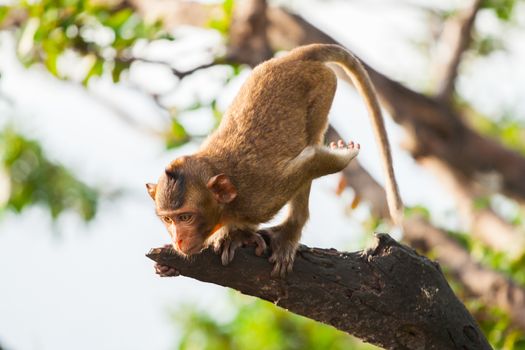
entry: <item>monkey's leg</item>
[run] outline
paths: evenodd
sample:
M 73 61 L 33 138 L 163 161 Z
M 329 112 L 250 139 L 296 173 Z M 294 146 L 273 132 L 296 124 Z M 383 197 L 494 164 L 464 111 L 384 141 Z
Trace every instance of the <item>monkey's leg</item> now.
M 358 155 L 360 149 L 360 145 L 351 141 L 347 144 L 341 140 L 336 143 L 332 142 L 329 147 L 321 145 L 312 145 L 308 146 L 295 158 L 288 165 L 285 176 L 299 176 L 304 177 L 305 175 L 314 178 L 338 172 L 345 168 L 350 162 L 354 158 Z
M 275 265 L 272 271 L 272 276 L 280 276 L 284 278 L 287 272 L 291 272 L 296 252 L 303 227 L 308 219 L 309 213 L 308 205 L 311 181 L 308 181 L 295 195 L 289 203 L 289 211 L 286 220 L 281 224 L 266 230 L 270 236 L 271 244 L 272 254 L 268 260 Z
M 222 232 L 219 233 L 212 243 L 213 248 L 216 253 L 220 253 L 221 257 L 221 261 L 224 266 L 228 265 L 233 260 L 236 249 L 242 246 L 256 244 L 255 252 L 257 256 L 261 256 L 266 250 L 266 244 L 261 235 L 255 232 L 255 228 L 239 228 L 228 226 L 221 229 Z

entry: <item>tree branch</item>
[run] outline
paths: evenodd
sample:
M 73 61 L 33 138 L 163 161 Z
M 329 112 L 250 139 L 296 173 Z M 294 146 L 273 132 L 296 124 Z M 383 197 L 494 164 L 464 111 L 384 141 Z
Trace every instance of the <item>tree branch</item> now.
M 462 247 L 444 231 L 439 229 L 422 219 L 409 219 L 403 225 L 404 234 L 402 238 L 411 245 L 427 253 L 431 251 L 439 262 L 453 273 L 463 286 L 475 296 L 481 298 L 488 304 L 506 311 L 510 316 L 514 325 L 525 331 L 525 289 L 516 284 L 500 272 L 494 271 L 475 262 L 467 250 Z M 389 218 L 388 211 L 384 211 L 387 204 L 384 190 L 362 167 L 348 173 L 347 168 L 342 172 L 346 184 L 351 187 L 365 200 L 371 205 L 373 213 L 383 218 Z M 341 139 L 335 130 L 330 130 L 328 136 L 332 139 Z M 484 234 L 494 237 L 498 236 L 501 232 L 486 232 L 484 228 Z M 521 240 L 516 241 L 518 245 Z
M 506 253 L 513 258 L 518 258 L 525 253 L 525 233 L 507 222 L 496 213 L 489 208 L 478 208 L 475 202 L 477 198 L 490 194 L 486 189 L 479 186 L 473 186 L 460 175 L 452 169 L 447 168 L 445 164 L 436 161 L 432 159 L 425 159 L 421 161 L 425 167 L 431 169 L 439 178 L 442 184 L 449 188 L 450 192 L 455 197 L 460 216 L 465 224 L 473 235 L 485 244 L 495 250 Z
M 525 331 L 525 290 L 499 272 L 494 271 L 482 266 L 471 258 L 470 254 L 452 238 L 443 231 L 438 229 L 421 219 L 410 219 L 404 225 L 404 238 L 410 245 L 419 249 L 425 253 L 432 252 L 437 259 L 474 295 L 481 298 L 489 305 L 495 306 L 508 313 L 514 325 Z
M 520 201 L 525 202 L 525 182 L 521 181 L 525 170 L 525 158 L 494 141 L 478 134 L 463 123 L 458 113 L 436 99 L 430 98 L 409 89 L 379 73 L 371 68 L 367 67 L 373 81 L 384 105 L 398 123 L 402 125 L 410 136 L 411 152 L 415 159 L 433 158 L 452 168 L 456 168 L 470 181 L 474 182 L 483 174 L 496 172 L 501 180 L 498 190 Z M 338 43 L 332 38 L 299 16 L 292 14 L 280 8 L 269 7 L 266 14 L 268 21 L 267 34 L 272 49 L 290 49 L 297 46 L 318 42 L 325 43 Z M 466 276 L 461 282 L 478 296 L 484 296 L 492 305 L 499 306 L 508 305 L 503 308 L 510 311 L 516 306 L 515 316 L 519 318 L 521 289 L 514 285 L 500 274 L 477 265 L 480 278 L 498 276 L 497 283 L 501 283 L 499 290 L 512 290 L 517 299 L 509 298 L 490 299 L 490 289 L 477 288 L 474 281 Z M 385 202 L 380 200 L 383 190 L 361 167 L 354 167 L 351 177 L 346 177 L 347 183 L 358 191 L 367 199 L 373 196 L 375 200 L 370 200 L 376 213 L 384 212 Z M 209 13 L 210 8 L 201 4 L 187 2 L 194 12 Z M 200 25 L 195 18 L 202 22 L 202 16 L 183 16 L 186 24 Z M 425 236 L 442 232 L 430 226 L 427 234 L 417 236 L 419 240 L 432 239 Z M 173 17 L 164 16 L 165 23 L 170 27 L 179 24 Z M 464 249 L 459 251 L 469 264 L 475 264 Z M 404 231 L 416 234 L 419 230 L 408 228 Z M 517 304 L 513 305 L 512 300 L 518 300 Z M 356 172 L 362 176 L 356 177 Z
M 462 55 L 469 47 L 471 40 L 471 34 L 475 19 L 481 4 L 481 0 L 473 0 L 466 8 L 461 11 L 458 15 L 446 22 L 442 33 L 439 47 L 440 55 L 440 61 L 436 70 L 438 86 L 436 96 L 439 99 L 445 102 L 449 102 L 453 91 Z
M 386 234 L 376 234 L 376 245 L 367 251 L 344 253 L 331 249 L 300 247 L 294 265 L 294 271 L 284 280 L 270 278 L 271 265 L 266 259 L 256 257 L 250 248 L 239 249 L 233 262 L 227 267 L 222 266 L 219 257 L 211 251 L 205 251 L 189 260 L 171 253 L 171 249 L 159 248 L 151 250 L 147 256 L 156 262 L 176 268 L 182 275 L 236 289 L 243 293 L 261 298 L 293 312 L 333 326 L 340 330 L 354 335 L 368 342 L 390 349 L 491 349 L 475 321 L 451 290 L 437 264 L 417 254 L 411 249 L 396 242 Z
M 246 0 L 236 2 L 232 22 L 230 27 L 227 57 L 231 60 L 254 66 L 273 56 L 273 51 L 269 44 L 267 34 L 268 19 L 266 15 L 267 11 L 267 5 L 266 0 Z

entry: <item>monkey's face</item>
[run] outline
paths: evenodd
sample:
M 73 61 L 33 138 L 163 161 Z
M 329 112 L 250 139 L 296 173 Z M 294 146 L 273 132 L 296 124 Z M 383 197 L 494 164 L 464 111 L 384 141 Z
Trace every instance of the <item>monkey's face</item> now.
M 235 189 L 225 175 L 221 174 L 210 178 L 206 184 L 185 177 L 181 174 L 166 173 L 160 178 L 158 184 L 146 184 L 150 196 L 155 200 L 157 214 L 165 225 L 170 235 L 172 244 L 175 250 L 185 256 L 198 253 L 207 246 L 206 242 L 210 236 L 224 224 L 222 216 L 224 205 L 232 201 L 236 195 Z
M 174 211 L 166 210 L 158 210 L 159 217 L 165 225 L 170 236 L 173 248 L 182 255 L 187 256 L 199 253 L 202 249 L 206 248 L 206 240 L 213 232 L 214 227 L 217 225 L 219 214 L 218 209 L 214 213 L 209 210 L 203 210 L 189 205 Z

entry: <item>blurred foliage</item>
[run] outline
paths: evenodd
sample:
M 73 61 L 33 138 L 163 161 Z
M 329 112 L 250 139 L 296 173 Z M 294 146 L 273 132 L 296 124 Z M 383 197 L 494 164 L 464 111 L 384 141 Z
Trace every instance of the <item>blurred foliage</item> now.
M 507 313 L 495 307 L 491 307 L 479 299 L 472 296 L 457 280 L 454 275 L 447 270 L 446 267 L 442 266 L 444 272 L 450 284 L 454 291 L 477 320 L 492 346 L 496 349 L 507 350 L 525 350 L 525 331 L 513 327 L 512 321 Z M 494 251 L 480 241 L 475 239 L 468 233 L 453 231 L 448 231 L 449 235 L 470 252 L 471 256 L 477 261 L 483 265 L 505 274 L 516 283 L 525 288 L 525 254 L 515 258 L 511 258 L 506 253 Z M 432 254 L 427 254 L 432 258 Z
M 505 46 L 502 38 L 496 37 L 492 35 L 488 35 L 482 36 L 476 33 L 473 37 L 472 43 L 470 49 L 477 56 L 487 56 L 492 53 L 496 51 L 504 50 Z
M 525 253 L 517 257 L 512 257 L 505 253 L 495 251 L 480 241 L 472 237 L 472 235 L 462 232 L 452 231 L 448 231 L 448 234 L 469 251 L 472 257 L 477 261 L 481 263 L 485 266 L 488 266 L 497 271 L 503 272 L 505 274 L 515 282 L 525 288 Z
M 517 120 L 508 114 L 505 115 L 497 121 L 492 120 L 479 114 L 472 114 L 470 119 L 473 126 L 482 133 L 498 140 L 507 146 L 519 152 L 523 155 L 525 155 L 525 126 L 523 122 Z
M 430 220 L 431 215 L 429 209 L 421 205 L 416 205 L 414 206 L 406 206 L 404 212 L 405 217 L 409 218 L 415 216 L 419 216 L 425 219 L 426 220 Z
M 516 6 L 517 0 L 482 0 L 482 8 L 494 10 L 493 11 L 497 14 L 498 18 L 505 21 L 509 21 L 512 17 L 514 10 Z
M 119 81 L 121 73 L 129 68 L 132 61 L 131 49 L 135 43 L 142 39 L 149 40 L 164 38 L 171 38 L 168 34 L 162 31 L 161 22 L 147 24 L 125 1 L 116 3 L 108 1 L 80 0 L 39 0 L 35 1 L 17 1 L 13 5 L 3 7 L 0 13 L 0 19 L 6 19 L 10 13 L 24 13 L 27 17 L 21 24 L 17 32 L 18 44 L 17 52 L 21 61 L 27 66 L 37 63 L 43 63 L 52 74 L 60 78 L 66 78 L 60 70 L 58 62 L 63 55 L 67 53 L 75 55 L 81 65 L 85 67 L 81 81 L 86 85 L 91 77 L 100 76 L 104 73 L 109 73 L 115 82 Z
M 501 350 L 525 350 L 525 335 L 522 330 L 514 328 L 508 314 L 497 308 L 488 306 L 487 304 L 477 298 L 474 298 L 463 290 L 463 289 L 457 282 L 453 284 L 454 276 L 446 276 L 455 292 L 463 301 L 468 309 L 474 316 L 478 322 L 483 332 L 486 336 L 493 348 Z
M 20 59 L 27 67 L 40 62 L 55 76 L 62 79 L 71 78 L 61 69 L 62 57 L 72 58 L 84 69 L 81 77 L 75 78 L 86 86 L 91 78 L 107 74 L 117 83 L 133 61 L 132 49 L 137 43 L 159 39 L 174 39 L 162 30 L 160 23 L 146 23 L 126 1 L 64 0 L 35 0 L 31 1 L 16 1 L 0 7 L 0 22 L 7 21 L 11 15 L 22 16 L 23 20 L 16 24 L 17 52 Z M 375 349 L 375 347 L 360 343 L 347 335 L 332 328 L 284 311 L 269 303 L 258 300 L 236 297 L 233 302 L 236 309 L 234 317 L 227 321 L 220 321 L 194 308 L 183 308 L 173 316 L 183 333 L 178 349 Z M 22 211 L 30 205 L 39 204 L 48 208 L 53 219 L 71 208 L 86 220 L 92 219 L 96 213 L 98 192 L 77 179 L 69 170 L 49 160 L 37 142 L 26 138 L 8 128 L 0 132 L 0 155 L 2 171 L 8 179 L 10 193 L 5 203 L 0 203 L 1 210 Z M 525 335 L 513 328 L 507 314 L 472 298 L 449 273 L 448 279 L 456 292 L 476 316 L 494 348 L 506 350 L 525 350 Z M 511 259 L 505 254 L 494 252 L 467 234 L 450 232 L 480 262 L 504 273 L 525 287 L 525 257 Z M 473 125 L 483 133 L 496 138 L 525 155 L 525 127 L 511 118 L 510 113 L 496 122 L 470 110 L 468 115 Z M 167 148 L 179 147 L 194 138 L 179 120 L 182 113 L 198 109 L 211 108 L 216 127 L 222 116 L 215 99 L 210 102 L 197 101 L 185 109 L 168 108 L 170 122 L 164 136 Z M 518 0 L 485 0 L 482 7 L 493 11 L 501 21 L 512 22 Z M 233 14 L 233 0 L 223 0 L 222 13 L 209 21 L 208 26 L 227 37 Z M 485 55 L 503 48 L 501 37 L 475 37 L 472 48 L 475 55 Z M 406 209 L 406 216 L 421 215 L 430 220 L 431 213 L 427 208 L 418 206 Z M 380 228 L 382 221 L 372 217 L 365 224 L 369 232 Z M 458 12 L 438 12 L 436 17 L 442 22 Z M 232 66 L 232 74 L 226 79 L 225 84 L 240 73 L 241 66 Z M 475 203 L 479 209 L 490 205 L 490 199 L 482 198 Z
M 476 32 L 473 33 L 473 38 L 470 49 L 478 56 L 486 56 L 496 51 L 504 50 L 505 48 L 503 37 L 497 37 L 493 35 L 487 35 L 483 36 Z M 518 0 L 483 0 L 481 6 L 482 9 L 490 10 L 494 12 L 498 19 L 503 22 L 511 23 L 515 16 Z
M 202 101 L 196 95 L 192 104 L 183 108 L 177 108 L 175 107 L 167 108 L 170 119 L 170 124 L 168 129 L 163 133 L 163 137 L 167 149 L 173 149 L 181 146 L 192 140 L 203 140 L 212 131 L 217 128 L 222 118 L 223 113 L 218 106 L 217 95 L 209 101 Z M 213 124 L 211 130 L 204 134 L 189 133 L 180 120 L 186 113 L 198 110 L 205 110 L 210 109 L 213 120 Z M 228 84 L 242 72 L 242 66 L 237 64 L 228 64 L 226 65 L 229 69 L 222 83 L 225 87 Z
M 481 300 L 470 295 L 457 280 L 457 279 L 444 268 L 444 272 L 450 285 L 456 294 L 464 303 L 467 308 L 477 320 L 483 332 L 494 349 L 503 350 L 525 350 L 525 336 L 524 331 L 514 328 L 508 314 L 497 308 L 489 306 Z
M 176 349 L 183 350 L 248 350 L 252 349 L 279 350 L 296 350 L 341 349 L 370 350 L 378 348 L 369 344 L 365 344 L 334 328 L 288 312 L 268 302 L 257 299 L 236 294 L 231 300 L 236 311 L 234 316 L 228 321 L 219 321 L 213 318 L 207 313 L 188 306 L 182 308 L 173 313 L 173 317 L 178 329 L 182 330 L 182 338 Z
M 172 116 L 170 119 L 171 123 L 171 128 L 165 133 L 165 137 L 166 149 L 170 149 L 179 147 L 187 143 L 190 139 L 190 137 L 183 125 L 181 124 L 176 116 Z
M 222 11 L 220 15 L 214 17 L 209 21 L 208 26 L 211 29 L 217 30 L 220 33 L 225 36 L 229 33 L 230 26 L 233 16 L 234 0 L 224 0 L 222 6 Z
M 9 126 L 0 132 L 0 151 L 1 169 L 0 176 L 6 176 L 9 184 L 8 188 L 9 194 L 5 203 L 0 203 L 0 210 L 9 210 L 19 213 L 31 205 L 39 204 L 49 209 L 52 218 L 56 219 L 61 214 L 71 209 L 87 221 L 93 219 L 96 213 L 98 192 L 91 187 L 76 179 L 68 169 L 49 160 L 44 153 L 40 145 L 35 140 L 30 140 L 12 130 Z

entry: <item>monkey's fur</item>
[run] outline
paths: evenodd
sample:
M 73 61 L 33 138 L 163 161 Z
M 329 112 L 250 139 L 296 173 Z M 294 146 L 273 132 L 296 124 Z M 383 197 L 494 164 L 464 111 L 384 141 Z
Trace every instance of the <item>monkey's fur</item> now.
M 387 199 L 393 221 L 400 222 L 402 206 L 393 172 L 390 150 L 382 116 L 376 95 L 367 73 L 357 58 L 340 46 L 316 44 L 297 48 L 284 56 L 267 61 L 256 67 L 226 112 L 219 127 L 204 143 L 196 154 L 179 158 L 170 163 L 156 185 L 147 183 L 148 191 L 155 201 L 157 213 L 166 224 L 175 250 L 184 255 L 194 254 L 211 245 L 220 253 L 224 265 L 233 259 L 235 249 L 244 243 L 253 242 L 257 244 L 257 253 L 261 254 L 266 247 L 264 241 L 257 232 L 259 224 L 269 221 L 284 205 L 289 204 L 289 214 L 282 224 L 265 230 L 270 236 L 272 254 L 269 260 L 275 264 L 271 275 L 283 276 L 292 269 L 294 257 L 302 229 L 308 218 L 308 200 L 312 179 L 342 170 L 358 153 L 360 146 L 352 142 L 347 145 L 341 141 L 328 147 L 321 145 L 328 123 L 328 114 L 336 89 L 336 78 L 334 72 L 324 64 L 331 61 L 343 67 L 364 99 L 371 117 L 386 176 Z M 168 275 L 167 268 L 161 266 L 156 269 L 160 275 Z

